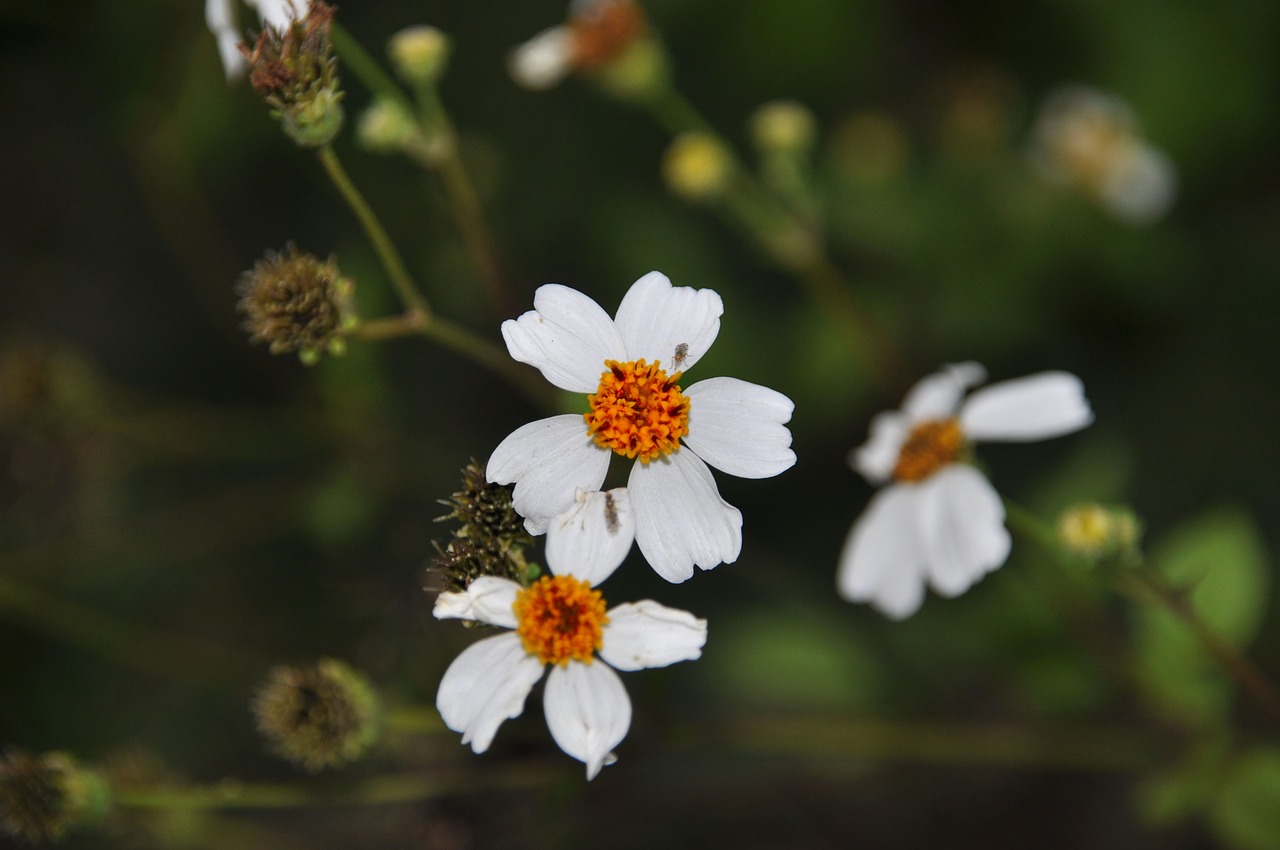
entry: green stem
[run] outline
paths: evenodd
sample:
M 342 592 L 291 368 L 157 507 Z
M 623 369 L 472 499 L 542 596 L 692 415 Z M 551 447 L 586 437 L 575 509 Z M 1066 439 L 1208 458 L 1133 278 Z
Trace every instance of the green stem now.
M 1192 604 L 1188 593 L 1169 584 L 1163 575 L 1147 562 L 1114 576 L 1117 589 L 1132 599 L 1162 608 L 1182 623 L 1211 657 L 1273 721 L 1280 723 L 1280 690 L 1255 663 L 1202 619 Z
M 514 361 L 507 353 L 468 330 L 436 314 L 409 311 L 400 316 L 377 319 L 361 323 L 348 333 L 350 338 L 367 341 L 381 341 L 414 335 L 423 336 L 469 359 L 504 379 L 538 406 L 551 412 L 559 412 L 552 390 L 531 367 Z
M 328 175 L 360 221 L 393 285 L 407 310 L 411 312 L 426 312 L 429 308 L 425 298 L 420 294 L 401 257 L 378 218 L 347 174 L 331 145 L 326 145 L 319 150 L 318 156 Z
M 383 714 L 383 723 L 389 731 L 405 734 L 432 734 L 445 731 L 446 728 L 437 709 L 433 706 L 401 705 L 388 708 Z
M 479 791 L 532 789 L 559 781 L 567 769 L 548 762 L 491 769 L 476 774 L 439 771 L 378 776 L 340 787 L 316 787 L 297 784 L 242 783 L 229 780 L 209 786 L 145 788 L 115 791 L 113 801 L 116 805 L 132 808 L 178 810 L 206 810 L 317 808 L 339 806 L 383 805 L 413 802 Z
M 388 98 L 398 103 L 408 115 L 412 113 L 412 106 L 402 90 L 353 36 L 335 21 L 331 26 L 330 35 L 333 45 L 343 62 L 343 67 L 351 71 L 362 84 L 377 96 Z
M 865 760 L 994 765 L 1106 772 L 1138 771 L 1151 765 L 1157 750 L 1157 741 L 1144 729 L 1103 727 L 1021 727 L 991 724 L 963 725 L 928 722 L 904 722 L 844 716 L 767 716 L 731 719 L 720 724 L 718 735 L 732 748 L 743 751 L 829 760 Z
M 1191 603 L 1187 593 L 1171 585 L 1165 577 L 1147 561 L 1116 566 L 1106 572 L 1114 588 L 1120 593 L 1136 601 L 1162 608 L 1177 619 L 1195 638 L 1218 666 L 1273 720 L 1280 723 L 1280 690 L 1254 662 L 1204 621 Z M 1005 505 L 1009 525 L 1033 538 L 1057 557 L 1059 561 L 1064 561 L 1064 550 L 1053 527 L 1030 512 L 1006 500 Z
M 207 684 L 242 686 L 257 671 L 265 667 L 224 649 L 214 643 L 197 643 L 184 636 L 144 628 L 104 613 L 97 609 L 40 589 L 10 577 L 0 576 L 0 610 L 9 617 L 51 637 L 127 666 L 166 676 Z

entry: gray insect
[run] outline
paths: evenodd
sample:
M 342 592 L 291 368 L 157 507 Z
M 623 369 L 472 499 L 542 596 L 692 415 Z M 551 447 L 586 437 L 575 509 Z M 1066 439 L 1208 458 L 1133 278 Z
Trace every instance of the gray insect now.
M 688 353 L 689 344 L 682 342 L 675 346 L 672 362 L 672 368 L 675 369 L 683 366 Z

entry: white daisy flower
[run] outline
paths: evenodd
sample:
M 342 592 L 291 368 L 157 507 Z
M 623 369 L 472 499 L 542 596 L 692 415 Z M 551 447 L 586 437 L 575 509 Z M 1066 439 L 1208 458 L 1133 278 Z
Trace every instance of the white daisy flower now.
M 615 670 L 631 671 L 698 659 L 706 639 L 706 621 L 648 600 L 608 608 L 600 592 L 593 589 L 619 566 L 629 549 L 635 526 L 625 489 L 578 494 L 573 507 L 549 525 L 546 555 L 551 573 L 527 588 L 507 579 L 490 576 L 475 579 L 464 592 L 440 593 L 433 611 L 436 617 L 474 620 L 515 631 L 473 643 L 447 669 L 438 689 L 437 706 L 447 726 L 477 753 L 486 751 L 502 721 L 520 715 L 527 695 L 551 664 L 544 694 L 544 712 L 551 735 L 564 752 L 586 764 L 588 780 L 617 759 L 612 752 L 628 733 L 632 704 Z
M 892 619 L 905 619 L 922 604 L 925 583 L 947 598 L 957 596 L 1006 561 L 1011 545 L 1001 498 L 982 473 L 965 461 L 971 441 L 1033 441 L 1066 434 L 1087 426 L 1094 419 L 1079 378 L 1064 372 L 1046 372 L 985 387 L 964 398 L 965 390 L 985 380 L 985 370 L 975 362 L 951 365 L 919 382 L 908 394 L 900 411 L 880 413 L 872 420 L 870 439 L 850 455 L 850 464 L 873 484 L 891 482 L 877 493 L 853 527 L 841 552 L 837 584 L 840 595 L 850 601 L 869 602 Z
M 237 46 L 246 39 L 239 25 L 238 0 L 206 0 L 206 24 L 215 37 L 228 80 L 238 79 L 244 72 L 246 64 Z M 283 29 L 306 14 L 310 0 L 246 0 L 247 4 L 257 12 L 263 25 Z
M 691 577 L 695 565 L 705 570 L 736 560 L 741 548 L 741 513 L 721 498 L 707 464 L 738 477 L 759 478 L 775 476 L 795 464 L 787 423 L 794 408 L 790 398 L 770 389 L 730 377 L 709 378 L 682 390 L 680 378 L 706 354 L 718 332 L 723 303 L 714 290 L 673 287 L 665 275 L 653 271 L 633 283 L 612 320 L 596 302 L 574 289 L 552 283 L 536 290 L 533 311 L 503 323 L 502 332 L 512 358 L 536 366 L 550 382 L 561 389 L 588 394 L 589 413 L 554 416 L 521 427 L 501 442 L 487 462 L 489 481 L 515 485 L 512 501 L 533 535 L 545 532 L 551 519 L 573 506 L 576 491 L 598 491 L 614 453 L 633 461 L 628 488 L 636 519 L 636 541 L 649 564 L 666 580 L 679 583 Z
M 1170 209 L 1176 193 L 1177 177 L 1171 159 L 1142 139 L 1134 111 L 1120 98 L 1089 88 L 1073 86 L 1057 90 L 1048 97 L 1033 129 L 1034 143 L 1033 159 L 1043 175 L 1051 181 L 1080 188 L 1116 217 L 1132 224 L 1145 224 L 1160 218 Z

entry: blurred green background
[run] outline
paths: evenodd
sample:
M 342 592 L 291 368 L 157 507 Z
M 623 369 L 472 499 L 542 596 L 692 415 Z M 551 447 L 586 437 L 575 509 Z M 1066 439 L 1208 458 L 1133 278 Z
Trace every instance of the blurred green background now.
M 1060 569 L 1035 542 L 1016 536 L 1012 560 L 957 601 L 933 598 L 901 625 L 834 596 L 837 552 L 871 491 L 844 463 L 875 411 L 896 405 L 905 386 L 877 387 L 826 314 L 736 228 L 667 192 L 659 168 L 669 137 L 648 116 L 576 79 L 546 93 L 522 91 L 504 71 L 509 49 L 565 16 L 561 2 L 343 4 L 338 20 L 376 56 L 399 27 L 429 22 L 453 37 L 453 59 L 441 87 L 513 285 L 509 312 L 491 312 L 433 178 L 403 159 L 365 154 L 347 131 L 336 146 L 438 310 L 491 340 L 547 281 L 581 288 L 612 312 L 630 283 L 651 269 L 724 296 L 723 330 L 697 375 L 734 374 L 794 398 L 795 469 L 763 482 L 717 476 L 722 495 L 745 514 L 740 561 L 669 587 L 633 556 L 606 589 L 610 599 L 653 598 L 711 621 L 703 660 L 626 677 L 637 712 L 618 762 L 588 786 L 547 735 L 537 693 L 480 758 L 448 732 L 392 740 L 336 782 L 413 769 L 459 779 L 459 792 L 397 805 L 117 820 L 70 837 L 69 847 L 915 847 L 1172 848 L 1280 846 L 1280 781 L 1263 755 L 1262 780 L 1231 794 L 1240 763 L 1211 755 L 1228 746 L 1276 743 L 1276 725 L 1219 691 L 1189 707 L 1144 681 L 1144 626 L 1087 576 Z M 361 345 L 312 369 L 247 344 L 232 290 L 239 273 L 286 242 L 340 261 L 368 318 L 398 309 L 369 245 L 312 154 L 291 145 L 246 84 L 227 85 L 199 2 L 122 1 L 0 6 L 0 198 L 0 742 L 32 752 L 62 748 L 90 764 L 132 765 L 156 780 L 318 782 L 264 752 L 247 703 L 271 665 L 338 656 L 364 671 L 392 702 L 430 706 L 443 669 L 474 635 L 431 619 L 424 571 L 447 528 L 434 522 L 466 463 L 542 412 L 473 364 L 419 339 Z M 832 256 L 919 377 L 947 361 L 979 359 L 996 380 L 1063 368 L 1083 377 L 1098 423 L 1063 440 L 980 451 L 996 487 L 1049 518 L 1076 500 L 1130 503 L 1145 520 L 1152 552 L 1202 547 L 1239 568 L 1253 658 L 1280 672 L 1280 622 L 1266 564 L 1279 536 L 1280 393 L 1274 325 L 1280 314 L 1280 6 L 1272 2 L 885 2 L 881 0 L 653 0 L 644 5 L 672 58 L 677 86 L 752 163 L 747 120 L 760 103 L 785 96 L 809 105 L 819 122 L 814 168 Z M 1029 164 L 1029 128 L 1046 94 L 1076 82 L 1122 96 L 1179 172 L 1173 210 L 1150 227 L 1124 225 L 1082 196 L 1042 181 Z M 524 760 L 566 768 L 529 790 L 484 789 L 486 773 Z M 1198 753 L 1216 768 L 1191 803 L 1154 779 Z M 113 642 L 97 615 L 135 625 L 150 654 Z M 346 73 L 349 127 L 370 96 Z M 890 146 L 866 147 L 866 116 L 889 128 Z M 1123 651 L 1097 650 L 1104 636 L 1121 636 Z

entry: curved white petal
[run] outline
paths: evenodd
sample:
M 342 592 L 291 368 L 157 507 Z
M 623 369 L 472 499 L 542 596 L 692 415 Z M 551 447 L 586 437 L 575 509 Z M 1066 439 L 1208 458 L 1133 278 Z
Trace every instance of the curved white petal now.
M 605 477 L 611 453 L 598 447 L 586 433 L 585 423 L 581 415 L 565 414 L 533 422 L 519 428 L 502 441 L 490 456 L 486 471 L 488 481 L 505 484 L 514 483 L 513 502 L 515 509 L 526 518 L 526 525 L 533 534 L 544 534 L 551 519 L 572 507 L 577 490 L 598 490 Z
M 913 485 L 894 484 L 886 487 L 876 493 L 849 533 L 841 553 L 837 578 L 838 593 L 848 601 L 870 602 L 889 617 L 900 620 L 912 615 L 920 606 L 924 591 L 923 555 L 916 538 L 917 488 Z
M 982 382 L 986 377 L 985 369 L 978 363 L 970 361 L 957 364 L 948 364 L 941 370 L 921 380 L 908 392 L 901 409 L 912 423 L 930 419 L 947 418 L 955 415 L 965 391 L 970 387 Z
M 869 438 L 862 446 L 850 453 L 848 460 L 851 467 L 861 473 L 871 484 L 881 484 L 890 478 L 898 460 L 902 446 L 910 430 L 910 426 L 906 415 L 896 411 L 878 413 L 871 421 Z
M 244 39 L 240 31 L 236 6 L 234 0 L 207 0 L 205 10 L 207 27 L 215 37 L 219 53 L 228 80 L 233 80 L 243 74 L 246 64 L 238 49 L 239 43 Z
M 557 284 L 539 286 L 535 294 L 534 309 L 502 324 L 502 334 L 512 359 L 535 366 L 555 386 L 573 392 L 593 392 L 598 388 L 606 359 L 626 359 L 622 339 L 609 316 L 595 301 L 579 291 Z
M 1004 525 L 1005 510 L 999 496 L 987 480 L 976 468 L 963 464 L 954 464 L 940 470 L 918 486 L 919 498 L 916 503 L 919 540 L 925 554 L 926 570 L 930 583 L 939 594 L 951 597 L 961 594 L 987 573 L 1003 565 L 1010 551 L 1012 539 Z
M 636 462 L 630 475 L 628 488 L 637 523 L 636 541 L 647 561 L 661 577 L 674 584 L 692 577 L 694 566 L 709 570 L 722 563 L 732 563 L 741 551 L 741 512 L 721 499 L 709 469 L 704 462 L 690 451 L 678 450 L 673 453 L 645 464 Z
M 481 576 L 472 581 L 463 592 L 443 592 L 439 594 L 434 605 L 433 614 L 437 619 L 461 619 L 478 621 L 497 626 L 514 629 L 518 625 L 513 608 L 520 586 L 511 580 L 494 576 Z
M 481 753 L 488 749 L 499 725 L 505 720 L 520 715 L 529 691 L 542 675 L 543 665 L 537 658 L 526 653 L 517 634 L 508 633 L 477 642 L 462 652 L 447 669 L 438 689 L 437 707 L 447 726 L 452 730 L 463 733 L 462 744 L 470 743 L 474 752 Z
M 684 391 L 690 402 L 689 430 L 683 439 L 685 444 L 710 465 L 727 473 L 746 478 L 763 478 L 775 476 L 794 465 L 796 457 L 791 448 L 792 435 L 785 424 L 791 417 L 795 405 L 787 396 L 768 388 L 731 377 L 716 377 L 696 383 Z
M 619 488 L 605 492 L 577 491 L 575 504 L 566 512 L 553 519 L 548 526 L 545 554 L 548 567 L 556 575 L 572 575 L 595 586 L 610 576 L 625 559 L 634 541 L 636 523 L 626 488 Z
M 1070 373 L 1055 371 L 997 383 L 976 391 L 966 400 L 960 415 L 961 428 L 968 437 L 977 440 L 1013 441 L 1030 441 L 1049 438 L 1079 430 L 1092 422 L 1093 416 L 1080 379 Z
M 616 324 L 625 343 L 628 359 L 656 361 L 669 372 L 689 369 L 708 351 L 718 334 L 723 307 L 721 297 L 713 290 L 673 286 L 665 275 L 655 271 L 645 275 L 635 282 L 624 297 L 616 314 Z
M 535 90 L 549 89 L 561 81 L 569 71 L 572 52 L 571 32 L 564 26 L 557 26 L 545 30 L 519 46 L 511 54 L 508 61 L 508 70 L 515 82 L 526 89 Z
M 587 764 L 587 780 L 593 779 L 604 765 L 613 761 L 612 749 L 624 739 L 631 721 L 631 703 L 622 682 L 614 671 L 602 663 L 584 663 L 574 661 L 563 667 L 554 667 L 548 677 L 544 695 L 544 710 L 550 734 L 565 753 Z
M 707 636 L 707 622 L 683 610 L 670 608 L 651 600 L 618 605 L 608 611 L 609 623 L 605 625 L 603 633 L 603 646 L 599 653 L 601 658 L 617 669 L 626 671 L 667 666 L 676 662 L 694 660 L 700 657 Z

